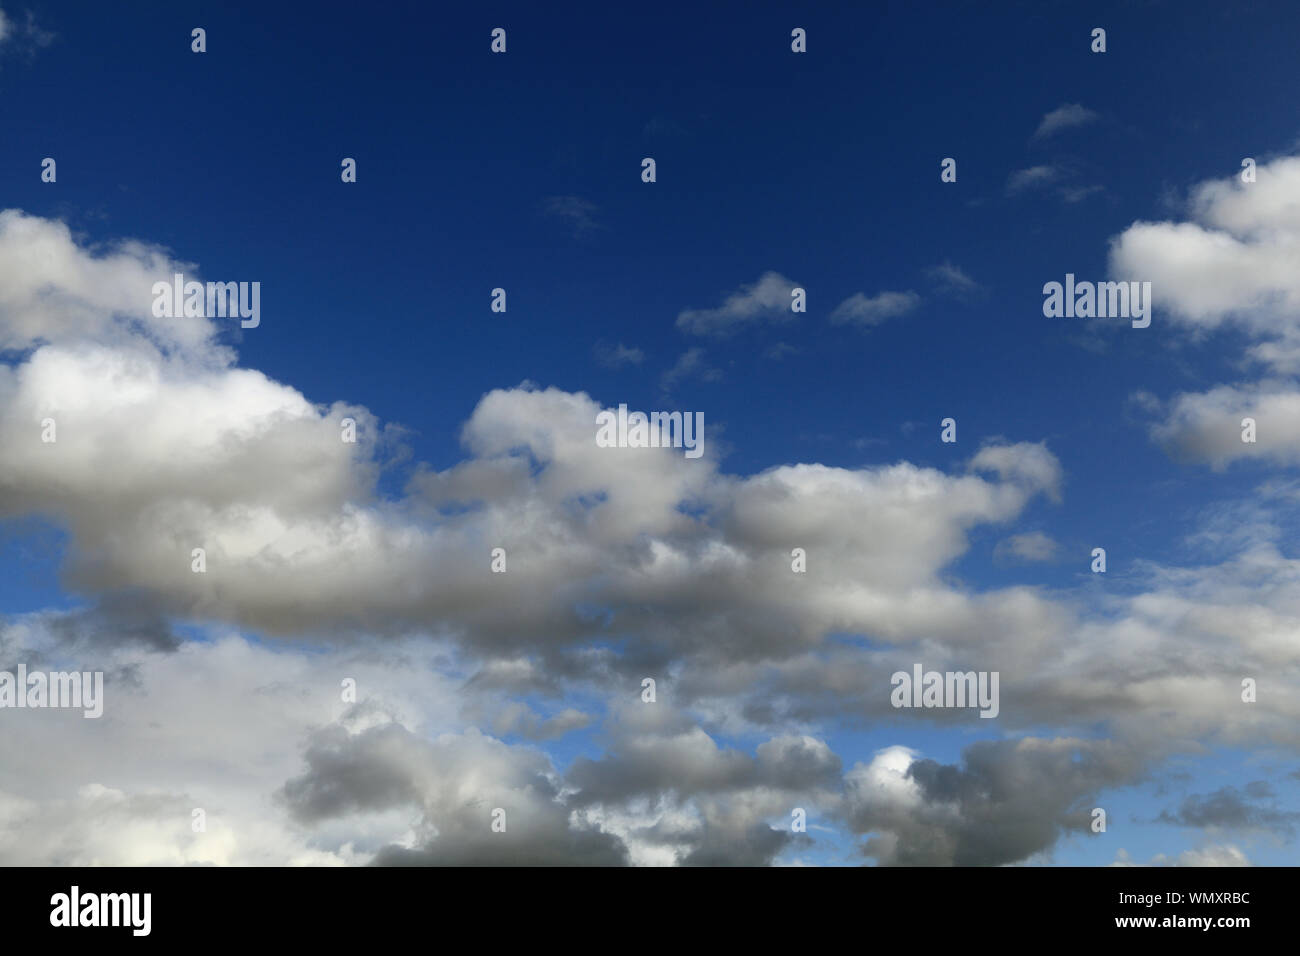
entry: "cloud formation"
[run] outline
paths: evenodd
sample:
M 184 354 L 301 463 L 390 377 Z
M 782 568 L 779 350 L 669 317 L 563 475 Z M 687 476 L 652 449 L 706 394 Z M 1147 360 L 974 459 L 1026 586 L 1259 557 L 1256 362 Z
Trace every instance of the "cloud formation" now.
M 1300 456 L 1300 278 L 1294 264 L 1300 260 L 1300 157 L 1283 157 L 1257 167 L 1255 182 L 1243 182 L 1240 176 L 1201 183 L 1190 192 L 1184 221 L 1136 222 L 1111 241 L 1110 270 L 1114 277 L 1150 280 L 1157 319 L 1172 332 L 1196 342 L 1229 331 L 1242 336 L 1246 343 L 1242 364 L 1264 369 L 1265 377 L 1257 381 L 1218 385 L 1206 391 L 1182 393 L 1154 406 L 1164 415 L 1150 426 L 1152 438 L 1176 457 L 1222 467 L 1240 459 L 1267 459 L 1280 464 L 1294 463 Z M 1256 441 L 1242 441 L 1244 417 L 1256 421 Z
M 1008 536 L 1022 554 L 1042 553 L 1044 542 L 1016 527 L 1030 508 L 1064 500 L 1062 463 L 1042 441 L 992 441 L 942 469 L 904 461 L 853 468 L 798 461 L 748 475 L 728 474 L 708 441 L 698 461 L 664 449 L 601 449 L 593 441 L 602 401 L 586 393 L 524 385 L 485 393 L 462 426 L 460 457 L 441 467 L 416 463 L 397 492 L 379 489 L 395 444 L 388 428 L 361 405 L 318 401 L 237 362 L 228 329 L 209 319 L 159 320 L 151 314 L 151 284 L 180 266 L 167 252 L 134 241 L 87 249 L 61 224 L 11 211 L 0 214 L 0 322 L 8 352 L 0 373 L 0 515 L 49 521 L 66 534 L 64 581 L 81 606 L 2 622 L 4 659 L 102 668 L 109 677 L 106 716 L 94 731 L 26 710 L 0 745 L 0 855 L 29 862 L 770 863 L 815 839 L 790 828 L 792 810 L 861 838 L 862 860 L 956 864 L 1013 862 L 1048 853 L 1100 791 L 1137 782 L 1171 755 L 1215 743 L 1300 748 L 1300 681 L 1290 637 L 1300 623 L 1299 568 L 1266 533 L 1236 543 L 1207 567 L 1144 566 L 1126 593 L 1097 597 L 1024 586 L 972 589 L 955 571 L 977 536 Z M 967 711 L 897 712 L 889 704 L 889 674 L 919 661 L 939 669 L 1001 671 L 1001 740 L 972 742 L 957 764 L 943 764 L 902 743 L 846 770 L 823 729 L 844 719 L 898 731 L 970 721 Z M 584 733 L 600 743 L 561 766 L 535 743 Z M 1267 674 L 1275 690 L 1252 706 L 1240 702 L 1240 677 Z M 660 681 L 660 702 L 637 699 L 646 675 Z M 493 547 L 507 549 L 509 572 L 490 573 Z M 205 834 L 188 829 L 194 807 L 210 814 Z M 357 444 L 339 439 L 344 417 L 357 421 Z M 340 700 L 342 679 L 357 680 L 358 702 Z M 192 548 L 206 549 L 207 572 L 193 573 Z M 792 573 L 792 549 L 806 551 L 807 573 Z M 495 807 L 506 810 L 506 832 L 489 828 Z M 45 418 L 57 422 L 57 442 L 41 441 Z

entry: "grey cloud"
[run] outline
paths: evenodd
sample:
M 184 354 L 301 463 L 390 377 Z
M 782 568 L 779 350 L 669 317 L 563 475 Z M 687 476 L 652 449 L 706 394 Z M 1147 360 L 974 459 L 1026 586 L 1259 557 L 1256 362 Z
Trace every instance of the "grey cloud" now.
M 1064 831 L 1087 832 L 1095 799 L 1100 790 L 1136 781 L 1142 775 L 1143 761 L 1137 753 L 1113 742 L 1072 739 L 1041 740 L 1030 738 L 1012 741 L 979 742 L 964 749 L 962 765 L 946 765 L 922 758 L 908 763 L 904 774 L 894 768 L 858 765 L 850 775 L 846 820 L 857 833 L 873 834 L 862 847 L 883 865 L 999 865 L 1017 862 L 1051 848 Z
M 1185 798 L 1175 811 L 1164 810 L 1156 819 L 1160 822 L 1199 828 L 1262 829 L 1290 837 L 1294 835 L 1296 822 L 1300 820 L 1300 812 L 1278 808 L 1273 802 L 1275 796 L 1270 785 L 1264 781 L 1254 781 L 1242 788 L 1226 786 L 1208 794 L 1192 794 Z
M 418 805 L 423 796 L 412 768 L 433 758 L 427 745 L 396 724 L 386 724 L 354 735 L 338 725 L 325 728 L 316 735 L 304 755 L 309 768 L 304 774 L 287 782 L 281 794 L 295 818 L 305 824 L 358 811 L 380 811 L 406 805 Z
M 394 722 L 352 733 L 340 725 L 323 729 L 306 751 L 307 771 L 286 783 L 280 794 L 297 820 L 310 823 L 361 811 L 373 812 L 408 806 L 421 817 L 421 842 L 413 848 L 393 845 L 382 848 L 372 861 L 377 865 L 421 866 L 524 865 L 618 865 L 626 862 L 626 850 L 615 836 L 595 830 L 572 828 L 569 812 L 546 757 L 534 751 L 512 747 L 476 733 L 421 739 Z M 505 831 L 492 830 L 495 809 L 505 810 Z

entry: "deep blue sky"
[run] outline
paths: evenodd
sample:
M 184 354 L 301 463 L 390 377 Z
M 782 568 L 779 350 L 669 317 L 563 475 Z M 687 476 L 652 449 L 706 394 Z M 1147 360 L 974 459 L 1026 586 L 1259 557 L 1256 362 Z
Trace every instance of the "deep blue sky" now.
M 1130 391 L 1200 384 L 1216 371 L 1211 349 L 1189 371 L 1151 337 L 1111 335 L 1104 355 L 1078 348 L 1070 320 L 1043 320 L 1040 285 L 1067 272 L 1102 277 L 1107 239 L 1136 219 L 1160 217 L 1162 196 L 1237 167 L 1244 142 L 1260 154 L 1287 147 L 1296 133 L 1287 79 L 1298 12 L 1279 4 L 1254 13 L 1210 5 L 1132 4 L 1073 13 L 1022 6 L 948 5 L 927 13 L 902 4 L 849 12 L 748 4 L 707 4 L 685 16 L 591 7 L 578 16 L 499 6 L 479 13 L 391 3 L 378 17 L 257 5 L 181 6 L 147 15 L 93 5 L 33 7 L 60 37 L 27 68 L 2 70 L 7 205 L 65 218 L 94 237 L 136 236 L 165 244 L 211 277 L 261 277 L 264 324 L 241 344 L 242 361 L 301 388 L 313 401 L 352 400 L 410 428 L 416 457 L 440 466 L 454 459 L 456 431 L 481 392 L 527 379 L 638 407 L 659 407 L 658 376 L 688 347 L 703 344 L 722 381 L 680 383 L 673 407 L 704 408 L 735 448 L 728 467 L 743 473 L 798 459 L 841 465 L 901 458 L 940 465 L 968 448 L 933 441 L 941 416 L 958 416 L 962 438 L 1047 439 L 1066 467 L 1077 530 L 1113 540 L 1168 497 L 1157 481 L 1173 471 L 1139 427 L 1122 427 Z M 685 337 L 672 324 L 681 309 L 708 307 L 771 268 L 809 289 L 809 313 L 786 330 L 743 334 L 718 349 Z M 950 260 L 989 292 L 974 304 L 929 297 L 918 314 L 867 333 L 826 323 L 829 310 L 854 292 L 926 287 L 925 268 Z M 1065 156 L 1105 192 L 1075 203 L 1003 195 L 1009 173 Z M 1037 144 L 1030 139 L 1043 113 L 1071 101 L 1102 112 L 1103 121 Z M 546 198 L 567 194 L 595 203 L 597 228 L 582 236 L 543 210 Z M 595 341 L 641 347 L 649 356 L 640 368 L 604 369 L 592 360 Z M 32 172 L 47 154 L 59 160 L 57 191 Z M 1103 22 L 1110 33 L 1106 55 L 1090 54 L 1087 32 Z M 808 29 L 810 54 L 789 53 L 790 24 Z M 803 350 L 778 362 L 761 356 L 779 338 Z M 493 25 L 508 28 L 508 54 L 487 51 Z M 939 159 L 958 158 L 958 183 L 939 183 Z M 203 23 L 209 52 L 190 53 L 187 32 Z M 509 313 L 488 312 L 489 290 L 507 288 Z M 339 182 L 341 157 L 358 159 L 358 183 Z M 640 183 L 640 159 L 655 156 L 660 181 Z M 1140 467 L 1143 483 L 1111 467 L 1118 458 Z M 1259 19 L 1280 17 L 1291 27 L 1259 30 Z M 61 16 L 76 17 L 81 29 L 57 31 Z

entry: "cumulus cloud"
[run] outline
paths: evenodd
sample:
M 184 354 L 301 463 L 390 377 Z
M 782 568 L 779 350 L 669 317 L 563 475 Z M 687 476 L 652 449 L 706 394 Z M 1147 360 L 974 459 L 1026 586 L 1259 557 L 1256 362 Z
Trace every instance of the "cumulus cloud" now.
M 721 747 L 686 715 L 662 704 L 621 707 L 611 728 L 610 754 L 597 760 L 578 758 L 565 781 L 576 790 L 574 801 L 583 807 L 586 819 L 597 820 L 625 841 L 635 862 L 648 864 L 719 865 L 756 865 L 772 863 L 780 851 L 808 840 L 790 830 L 791 809 L 798 806 L 810 814 L 837 805 L 841 797 L 840 760 L 823 741 L 808 736 L 780 735 L 759 744 L 753 755 Z
M 167 253 L 136 242 L 89 248 L 60 224 L 12 212 L 0 214 L 0 324 L 8 351 L 0 373 L 0 515 L 48 520 L 66 534 L 65 582 L 78 607 L 0 623 L 3 659 L 100 667 L 109 678 L 105 719 L 22 711 L 0 742 L 0 855 L 37 862 L 777 862 L 812 838 L 789 830 L 791 808 L 804 807 L 861 835 L 868 855 L 882 862 L 1011 862 L 1049 849 L 1098 790 L 1130 783 L 1169 754 L 1208 743 L 1300 748 L 1300 697 L 1291 636 L 1300 624 L 1300 566 L 1277 550 L 1278 535 L 1244 543 L 1209 567 L 1141 567 L 1127 592 L 1096 601 L 1025 587 L 974 590 L 953 571 L 978 533 L 1011 534 L 1034 502 L 1063 498 L 1061 463 L 1044 443 L 995 440 L 946 470 L 901 461 L 858 468 L 792 462 L 746 476 L 726 473 L 709 441 L 696 461 L 673 449 L 603 449 L 594 444 L 598 397 L 526 384 L 485 393 L 462 426 L 460 459 L 443 467 L 415 464 L 397 494 L 377 487 L 393 448 L 390 431 L 362 406 L 320 402 L 237 362 L 218 323 L 152 317 L 150 285 L 179 265 Z M 969 747 L 960 765 L 941 765 L 904 746 L 845 773 L 820 728 L 845 718 L 901 728 L 970 722 L 969 711 L 894 712 L 887 675 L 916 661 L 941 669 L 1001 670 L 1005 734 L 1060 732 Z M 598 733 L 601 748 L 561 768 L 529 742 Z M 1270 674 L 1278 689 L 1247 708 L 1238 703 L 1238 674 Z M 635 702 L 646 673 L 671 692 L 655 706 Z M 192 807 L 209 810 L 207 836 L 187 830 Z M 488 572 L 491 548 L 507 549 L 509 573 Z M 356 445 L 338 440 L 344 416 L 358 422 Z M 361 703 L 341 702 L 340 681 L 353 677 Z M 791 574 L 792 548 L 806 549 L 808 573 Z M 493 808 L 507 810 L 506 834 L 490 830 Z M 206 549 L 207 573 L 190 570 L 194 547 Z M 43 418 L 57 421 L 58 441 L 41 442 Z M 20 832 L 44 827 L 51 837 L 22 845 Z M 725 733 L 752 734 L 744 749 L 721 742 Z M 93 836 L 70 820 L 108 821 Z
M 92 343 L 149 355 L 152 350 L 178 361 L 225 363 L 233 359 L 233 353 L 216 347 L 217 328 L 206 318 L 165 318 L 152 315 L 154 281 L 171 282 L 174 272 L 193 272 L 192 266 L 172 260 L 163 249 L 133 240 L 89 249 L 78 244 L 66 224 L 28 215 L 13 209 L 0 212 L 0 315 L 0 350 L 24 351 L 45 343 Z
M 1136 779 L 1143 766 L 1135 754 L 1113 743 L 1061 738 L 1050 740 L 1028 738 L 1016 741 L 980 742 L 965 749 L 962 766 L 940 764 L 897 746 L 881 752 L 867 765 L 858 764 L 847 776 L 848 796 L 845 814 L 855 832 L 874 834 L 864 845 L 864 852 L 884 865 L 999 865 L 1018 861 L 1052 847 L 1062 831 L 1087 832 L 1093 799 L 1100 790 Z
M 1293 383 L 1276 379 L 1240 386 L 1221 385 L 1204 392 L 1178 394 L 1164 406 L 1164 416 L 1151 425 L 1150 432 L 1154 440 L 1179 460 L 1208 463 L 1220 470 L 1237 459 L 1260 459 L 1286 465 L 1300 461 L 1300 394 Z M 1255 422 L 1253 441 L 1245 441 L 1243 420 L 1249 418 Z
M 1257 167 L 1255 183 L 1242 183 L 1239 177 L 1202 183 L 1191 191 L 1184 221 L 1136 222 L 1111 241 L 1110 270 L 1114 277 L 1150 281 L 1157 320 L 1197 341 L 1226 328 L 1242 334 L 1248 343 L 1242 360 L 1265 369 L 1269 377 L 1257 382 L 1219 385 L 1205 392 L 1175 395 L 1163 408 L 1164 417 L 1151 425 L 1151 437 L 1177 457 L 1222 467 L 1235 460 L 1255 458 L 1290 464 L 1300 456 L 1300 342 L 1300 278 L 1293 264 L 1300 260 L 1300 157 L 1285 157 Z M 1242 442 L 1242 419 L 1251 416 L 1257 423 L 1257 442 Z
M 347 404 L 321 405 L 255 371 L 236 367 L 208 319 L 188 321 L 180 334 L 148 314 L 150 274 L 136 255 L 107 258 L 76 248 L 65 229 L 9 215 L 8 225 L 42 237 L 64 261 L 68 279 L 47 270 L 0 305 L 20 322 L 39 311 L 43 332 L 22 339 L 31 350 L 20 363 L 0 369 L 0 435 L 10 452 L 0 464 L 0 514 L 49 514 L 70 532 L 67 578 L 83 594 L 134 593 L 162 614 L 211 619 L 280 634 L 363 628 L 392 633 L 419 627 L 458 636 L 492 657 L 522 648 L 552 652 L 592 634 L 592 624 L 574 609 L 582 604 L 608 607 L 617 632 L 652 628 L 657 649 L 678 647 L 697 626 L 673 621 L 676 608 L 715 587 L 731 623 L 774 613 L 751 640 L 761 648 L 801 612 L 789 610 L 786 561 L 791 539 L 845 554 L 837 607 L 863 586 L 853 575 L 866 565 L 879 574 L 871 590 L 929 580 L 964 548 L 963 531 L 976 523 L 1010 521 L 1034 494 L 1058 494 L 1059 464 L 1042 446 L 1006 445 L 983 449 L 972 464 L 997 480 L 899 465 L 853 471 L 812 465 L 783 467 L 743 480 L 722 475 L 706 441 L 704 458 L 691 461 L 672 449 L 601 449 L 593 442 L 599 403 L 585 394 L 529 387 L 493 391 L 483 398 L 461 431 L 466 460 L 440 471 L 417 466 L 402 500 L 384 499 L 375 491 L 385 448 L 380 424 L 363 408 Z M 105 270 L 99 307 L 67 289 L 94 268 Z M 509 576 L 482 574 L 486 554 L 496 545 L 508 549 Z M 887 553 L 881 531 L 912 538 L 909 556 Z M 340 442 L 340 421 L 357 420 L 361 441 Z M 48 416 L 57 422 L 58 441 L 42 443 L 40 422 Z M 206 550 L 207 573 L 191 572 L 193 548 Z M 771 592 L 771 607 L 751 609 L 753 593 Z M 22 257 L 32 248 L 16 242 L 0 250 Z M 860 531 L 845 537 L 844 520 L 855 515 Z
M 1290 344 L 1294 320 L 1300 313 L 1300 279 L 1294 266 L 1300 251 L 1300 157 L 1286 157 L 1258 166 L 1256 183 L 1242 183 L 1239 177 L 1202 183 L 1191 192 L 1185 221 L 1135 222 L 1111 242 L 1110 266 L 1113 277 L 1151 281 L 1155 304 L 1176 326 L 1192 332 L 1211 330 L 1228 324 L 1237 325 L 1253 337 Z
M 390 845 L 379 851 L 374 861 L 382 865 L 616 865 L 626 862 L 626 852 L 618 839 L 597 829 L 574 827 L 549 761 L 542 753 L 508 745 L 473 731 L 428 739 L 420 738 L 394 722 L 355 731 L 337 725 L 319 732 L 306 749 L 307 772 L 286 782 L 281 794 L 296 818 L 306 821 L 406 807 L 419 815 L 410 846 Z
M 350 707 L 340 699 L 340 677 L 352 676 L 372 703 L 403 714 L 414 727 L 455 723 L 456 675 L 439 673 L 434 663 L 446 652 L 424 640 L 310 650 L 267 647 L 220 629 L 170 650 L 142 642 L 92 642 L 58 625 L 75 612 L 46 612 L 0 621 L 0 661 L 26 661 L 30 668 L 104 671 L 104 716 L 88 721 L 78 711 L 6 709 L 6 732 L 0 739 L 0 857 L 16 865 L 343 865 L 366 862 L 382 844 L 402 838 L 410 821 L 377 815 L 354 818 L 345 833 L 311 832 L 270 805 L 270 797 L 300 767 L 302 742 L 321 724 L 347 718 Z M 193 830 L 193 810 L 204 810 L 206 829 Z

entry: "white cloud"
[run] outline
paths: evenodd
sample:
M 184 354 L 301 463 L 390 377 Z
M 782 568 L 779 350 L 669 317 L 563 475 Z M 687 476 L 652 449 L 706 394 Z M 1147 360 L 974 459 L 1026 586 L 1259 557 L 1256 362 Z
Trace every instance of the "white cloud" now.
M 1134 862 L 1128 852 L 1122 848 L 1117 851 L 1115 860 L 1109 865 L 1115 867 L 1241 867 L 1252 865 L 1244 852 L 1234 844 L 1216 844 L 1185 851 L 1172 858 L 1165 854 L 1157 854 L 1147 863 Z
M 1098 114 L 1078 104 L 1065 104 L 1044 115 L 1034 135 L 1036 139 L 1047 138 L 1061 131 L 1090 124 L 1098 118 Z
M 42 28 L 37 23 L 34 15 L 29 9 L 23 22 L 19 23 L 0 10 L 0 44 L 8 50 L 16 49 L 30 56 L 37 50 L 49 45 L 55 38 L 55 34 Z
M 1261 459 L 1284 465 L 1300 463 L 1300 394 L 1294 384 L 1280 381 L 1266 381 L 1255 385 L 1237 386 L 1222 385 L 1202 393 L 1182 393 L 1172 399 L 1163 418 L 1151 426 L 1151 436 L 1176 459 L 1209 463 L 1219 470 L 1234 460 Z M 1255 422 L 1255 442 L 1244 442 L 1242 420 L 1251 417 Z
M 1024 169 L 1015 171 L 1008 178 L 1006 189 L 1008 194 L 1016 194 L 1053 183 L 1061 177 L 1061 170 L 1057 167 L 1049 165 L 1038 165 Z
M 920 296 L 910 291 L 902 292 L 885 291 L 871 297 L 861 293 L 857 293 L 840 303 L 831 314 L 831 321 L 840 324 L 853 324 L 861 326 L 870 326 L 879 324 L 890 318 L 903 315 L 915 309 L 920 303 Z
M 1191 331 L 1212 329 L 1233 322 L 1257 338 L 1293 338 L 1296 318 L 1300 316 L 1300 272 L 1294 265 L 1300 258 L 1300 157 L 1288 157 L 1257 167 L 1257 182 L 1244 185 L 1238 177 L 1205 183 L 1194 189 L 1188 207 L 1192 219 L 1182 222 L 1135 222 L 1111 243 L 1110 270 L 1115 278 L 1151 281 L 1156 305 L 1174 325 Z
M 952 295 L 963 296 L 968 296 L 981 291 L 981 286 L 963 270 L 950 262 L 945 262 L 927 270 L 927 274 L 936 284 L 942 292 Z
M 1286 157 L 1257 167 L 1256 183 L 1242 183 L 1239 177 L 1203 183 L 1194 189 L 1187 205 L 1188 221 L 1136 222 L 1110 243 L 1110 271 L 1115 278 L 1150 280 L 1157 321 L 1198 339 L 1229 326 L 1245 335 L 1249 343 L 1243 359 L 1267 369 L 1273 376 L 1260 382 L 1217 386 L 1202 393 L 1182 393 L 1167 403 L 1164 419 L 1152 425 L 1152 436 L 1176 456 L 1221 467 L 1235 459 L 1260 458 L 1288 464 L 1300 459 L 1300 383 L 1282 377 L 1300 375 L 1300 272 L 1294 265 L 1300 261 L 1300 157 Z M 1254 417 L 1258 424 L 1258 442 L 1241 442 L 1241 418 Z
M 670 391 L 683 381 L 694 379 L 706 382 L 715 382 L 722 379 L 721 371 L 709 365 L 705 358 L 705 349 L 698 347 L 693 347 L 683 352 L 672 366 L 663 372 L 660 380 L 661 388 L 665 391 Z
M 386 434 L 364 407 L 320 404 L 254 370 L 239 368 L 209 322 L 170 325 L 149 315 L 149 281 L 173 262 L 137 243 L 91 253 L 58 224 L 6 212 L 0 218 L 0 323 L 18 351 L 0 371 L 0 515 L 46 515 L 67 533 L 66 581 L 88 608 L 79 615 L 41 614 L 0 626 L 6 660 L 42 656 L 102 665 L 115 676 L 102 722 L 28 710 L 0 741 L 0 852 L 6 859 L 102 862 L 336 862 L 462 859 L 485 850 L 477 799 L 511 801 L 544 837 L 527 849 L 535 859 L 607 859 L 624 844 L 639 861 L 771 860 L 791 846 L 774 828 L 802 774 L 828 809 L 847 798 L 815 726 L 830 718 L 899 719 L 879 678 L 900 666 L 1002 670 L 1002 728 L 1009 733 L 1053 724 L 1060 739 L 1000 742 L 945 770 L 895 753 L 870 772 L 849 772 L 860 823 L 881 834 L 870 850 L 882 860 L 982 858 L 979 825 L 1020 819 L 994 855 L 1041 852 L 1072 822 L 1070 802 L 1183 748 L 1246 743 L 1300 749 L 1300 701 L 1292 637 L 1300 623 L 1300 563 L 1253 539 L 1207 568 L 1138 567 L 1127 592 L 1096 601 L 1022 586 L 974 592 L 953 571 L 978 531 L 1015 524 L 1038 497 L 1061 498 L 1062 465 L 1044 444 L 992 442 L 953 472 L 902 462 L 855 469 L 795 462 L 745 477 L 723 473 L 709 441 L 699 461 L 665 449 L 601 449 L 593 441 L 600 402 L 588 395 L 525 385 L 484 394 L 462 428 L 463 460 L 442 470 L 418 465 L 402 495 L 379 493 Z M 580 774 L 560 775 L 538 751 L 489 737 L 483 729 L 541 739 L 580 728 L 595 709 L 568 706 L 574 686 L 610 702 L 614 747 Z M 1046 811 L 1030 820 L 1015 799 L 987 801 L 946 794 L 944 780 L 971 782 L 971 794 L 1023 772 Z M 676 697 L 677 713 L 621 715 L 649 660 Z M 700 717 L 722 728 L 764 731 L 753 755 L 719 745 Z M 1239 674 L 1269 674 L 1275 690 L 1250 707 L 1234 706 Z M 167 621 L 205 625 L 210 641 L 168 641 Z M 338 698 L 340 677 L 356 676 L 364 705 L 350 710 Z M 240 628 L 312 642 L 309 646 L 264 644 L 234 634 Z M 187 805 L 210 809 L 207 838 L 188 832 Z M 1102 724 L 1116 741 L 1079 741 L 1063 732 Z M 375 781 L 331 805 L 331 781 Z M 127 632 L 110 627 L 124 603 L 145 622 Z M 496 545 L 508 549 L 509 573 L 490 574 L 488 555 Z M 356 446 L 338 440 L 345 412 L 362 426 Z M 190 572 L 190 548 L 208 549 L 208 573 Z M 808 574 L 791 573 L 791 548 L 807 549 Z M 58 442 L 40 442 L 42 417 L 58 420 Z M 949 725 L 970 716 L 947 711 L 916 718 Z M 919 791 L 923 814 L 891 816 Z M 565 707 L 518 700 L 522 693 L 558 696 Z M 672 797 L 674 775 L 695 787 L 690 799 Z M 349 776 L 372 755 L 382 776 Z M 858 634 L 869 647 L 828 640 Z
M 577 196 L 566 195 L 547 197 L 543 202 L 543 210 L 546 214 L 562 220 L 568 223 L 574 235 L 580 236 L 601 228 L 595 217 L 599 208 L 595 203 Z
M 793 320 L 797 314 L 792 311 L 792 291 L 798 284 L 776 272 L 768 271 L 763 274 L 755 284 L 743 286 L 728 296 L 720 307 L 708 309 L 686 309 L 679 314 L 676 324 L 679 329 L 690 334 L 724 336 L 741 328 L 761 322 L 783 323 Z
M 213 634 L 210 642 L 188 642 L 172 653 L 135 645 L 111 646 L 70 639 L 57 628 L 65 616 L 52 613 L 25 616 L 0 627 L 0 647 L 7 662 L 21 657 L 46 664 L 105 670 L 103 717 L 88 721 L 77 711 L 5 710 L 6 732 L 0 738 L 0 857 L 14 864 L 43 865 L 284 865 L 365 862 L 364 840 L 373 848 L 401 837 L 410 824 L 401 819 L 358 819 L 345 839 L 325 848 L 268 802 L 272 793 L 299 769 L 301 743 L 316 725 L 346 717 L 349 706 L 340 699 L 340 676 L 356 678 L 362 699 L 394 709 L 419 728 L 454 724 L 457 680 L 429 669 L 440 653 L 436 645 L 412 640 L 381 648 L 345 647 L 326 652 L 267 648 L 230 634 Z M 193 808 L 205 810 L 207 832 L 195 833 L 191 827 Z
M 5 320 L 0 326 L 0 349 L 27 350 L 43 342 L 58 344 L 92 342 L 120 349 L 159 350 L 177 360 L 227 363 L 234 355 L 216 346 L 217 327 L 204 318 L 157 318 L 152 313 L 154 281 L 172 282 L 173 273 L 182 272 L 192 279 L 193 267 L 173 260 L 161 248 L 130 240 L 95 250 L 79 247 L 66 224 L 28 215 L 13 209 L 0 212 L 0 312 Z
M 626 346 L 621 342 L 614 346 L 598 343 L 592 350 L 598 364 L 610 368 L 617 368 L 627 365 L 638 365 L 646 358 L 643 350 L 639 348 Z
M 1040 531 L 1035 531 L 1011 536 L 999 542 L 994 551 L 995 557 L 1026 562 L 1044 562 L 1052 560 L 1060 547 L 1051 537 Z

